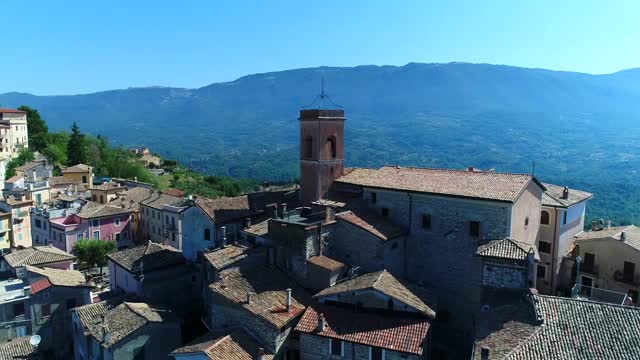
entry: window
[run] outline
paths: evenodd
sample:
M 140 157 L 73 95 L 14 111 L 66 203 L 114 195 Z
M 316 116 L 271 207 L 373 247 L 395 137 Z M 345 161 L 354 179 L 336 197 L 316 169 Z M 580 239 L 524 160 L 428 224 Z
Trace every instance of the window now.
M 539 251 L 545 253 L 550 253 L 551 251 L 551 243 L 544 241 L 539 241 Z
M 431 214 L 423 214 L 422 217 L 422 227 L 425 229 L 431 229 L 431 224 L 432 226 L 431 219 Z
M 567 224 L 567 217 L 568 213 L 569 212 L 565 211 L 563 213 L 563 225 Z
M 389 209 L 387 208 L 382 208 L 381 213 L 382 211 L 382 216 L 387 217 L 389 216 Z
M 23 240 L 23 234 L 21 233 L 18 234 L 18 239 L 19 241 Z
M 330 353 L 331 355 L 344 356 L 344 341 L 331 338 L 329 340 L 329 347 Z
M 68 310 L 72 309 L 76 307 L 76 299 L 74 298 L 70 298 L 66 300 L 66 309 Z
M 98 230 L 94 231 L 93 230 L 93 234 L 92 238 L 95 239 L 100 239 L 100 231 L 96 231 Z
M 377 193 L 373 192 L 369 195 L 371 195 L 371 203 L 375 204 L 376 202 L 377 204 Z
M 94 227 L 99 227 L 100 223 L 99 219 L 96 219 L 91 221 L 91 226 Z
M 87 176 L 84 176 L 83 174 L 82 178 L 82 182 L 83 184 L 87 183 Z
M 169 224 L 169 217 L 167 214 L 165 217 L 165 224 Z
M 41 315 L 42 317 L 49 316 L 50 314 L 50 304 L 43 304 L 41 307 Z
M 635 272 L 635 265 L 634 263 L 625 261 L 623 267 L 623 281 L 627 282 L 631 282 L 634 280 Z
M 312 158 L 313 152 L 313 138 L 310 136 L 306 136 L 304 139 L 304 145 L 303 143 L 304 151 L 304 157 L 307 158 Z
M 122 239 L 121 233 L 116 233 L 115 236 L 115 240 L 118 242 L 120 242 Z
M 540 221 L 542 225 L 549 225 L 550 219 L 550 215 L 548 211 L 543 210 L 541 213 L 541 219 Z
M 42 227 L 42 223 L 40 219 L 35 219 L 35 225 L 37 228 L 41 228 Z
M 76 235 L 76 240 L 82 240 L 84 237 L 85 236 L 81 233 L 77 234 Z
M 208 228 L 204 230 L 204 240 L 211 240 L 211 233 L 210 228 L 209 230 Z
M 327 139 L 328 146 L 329 144 L 331 158 L 335 159 L 337 157 L 337 153 L 336 138 L 333 136 L 332 136 Z
M 176 240 L 176 236 L 175 232 L 173 233 L 172 234 L 172 241 L 175 242 Z
M 92 195 L 92 201 L 96 202 L 97 200 L 97 195 L 93 194 L 95 195 Z
M 385 358 L 385 350 L 381 348 L 375 347 L 369 347 L 369 360 L 384 360 Z
M 23 302 L 18 302 L 13 304 L 13 310 L 14 316 L 18 316 L 26 314 L 25 313 L 25 303 Z
M 115 219 L 115 227 L 119 227 L 121 224 L 121 223 L 120 219 Z
M 539 278 L 543 278 L 543 280 L 546 276 L 546 266 L 542 265 L 538 265 L 537 268 L 537 277 Z
M 476 221 L 470 221 L 469 224 L 469 235 L 473 237 L 478 237 L 480 234 L 480 222 Z
M 104 203 L 104 196 L 102 195 L 100 195 L 100 203 Z
M 594 272 L 595 259 L 595 255 L 590 253 L 585 253 L 584 256 L 584 263 L 582 269 L 586 272 Z
M 529 217 L 526 217 L 524 223 L 525 228 L 528 227 L 529 223 Z

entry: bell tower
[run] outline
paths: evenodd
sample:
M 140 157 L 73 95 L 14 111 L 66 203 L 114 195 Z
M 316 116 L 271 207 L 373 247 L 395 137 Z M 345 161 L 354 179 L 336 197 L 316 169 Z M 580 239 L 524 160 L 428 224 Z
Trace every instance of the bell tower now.
M 300 184 L 301 200 L 303 204 L 307 205 L 312 202 L 320 199 L 324 196 L 335 179 L 343 175 L 344 165 L 344 110 L 328 110 L 314 109 L 300 111 Z

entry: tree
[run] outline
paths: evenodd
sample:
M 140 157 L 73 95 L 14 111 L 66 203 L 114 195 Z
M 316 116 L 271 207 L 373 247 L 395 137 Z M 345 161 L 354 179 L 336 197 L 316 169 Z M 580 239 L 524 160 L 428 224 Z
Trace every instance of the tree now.
M 27 126 L 28 134 L 29 148 L 35 151 L 41 151 L 46 148 L 48 141 L 48 127 L 45 121 L 41 117 L 40 113 L 36 109 L 32 109 L 24 104 L 17 109 L 27 112 Z
M 72 132 L 69 139 L 67 150 L 67 154 L 68 164 L 72 166 L 78 164 L 87 162 L 87 149 L 85 141 L 85 137 L 80 131 L 78 126 L 76 122 L 74 122 L 72 128 Z
M 34 152 L 29 149 L 22 149 L 16 158 L 12 159 L 7 165 L 5 175 L 5 179 L 9 179 L 15 175 L 15 170 L 16 168 L 34 160 L 35 160 L 35 156 Z
M 115 241 L 92 239 L 83 239 L 77 241 L 74 247 L 74 254 L 78 257 L 79 261 L 83 262 L 91 268 L 99 266 L 100 268 L 100 275 L 102 275 L 102 267 L 107 266 L 107 259 L 106 255 L 115 251 L 117 247 Z

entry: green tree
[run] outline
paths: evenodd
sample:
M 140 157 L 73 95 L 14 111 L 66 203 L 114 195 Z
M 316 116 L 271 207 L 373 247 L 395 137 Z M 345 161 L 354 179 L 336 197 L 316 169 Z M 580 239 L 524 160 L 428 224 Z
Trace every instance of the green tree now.
M 67 150 L 67 160 L 69 165 L 74 165 L 87 162 L 87 148 L 84 134 L 81 134 L 80 130 L 76 122 L 74 122 L 72 128 L 72 132 L 69 139 Z
M 107 266 L 107 257 L 106 255 L 115 251 L 117 247 L 115 241 L 102 240 L 96 239 L 83 239 L 77 241 L 74 247 L 74 253 L 80 261 L 91 268 L 96 267 L 100 267 L 100 273 L 102 276 L 102 267 Z
M 7 165 L 5 175 L 5 179 L 7 179 L 14 176 L 16 168 L 25 164 L 31 161 L 35 160 L 35 156 L 34 152 L 29 149 L 22 149 L 16 158 L 12 159 Z
M 27 112 L 27 126 L 28 134 L 29 148 L 35 151 L 41 151 L 46 148 L 48 141 L 48 127 L 46 123 L 42 118 L 38 110 L 29 107 L 24 104 L 17 109 Z

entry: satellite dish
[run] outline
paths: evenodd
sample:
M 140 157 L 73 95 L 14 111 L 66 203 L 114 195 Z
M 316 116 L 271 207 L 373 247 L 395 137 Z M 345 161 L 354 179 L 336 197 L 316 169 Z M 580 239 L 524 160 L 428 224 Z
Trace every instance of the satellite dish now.
M 36 347 L 40 344 L 41 340 L 41 336 L 37 335 L 34 335 L 30 337 L 30 343 L 31 345 Z

